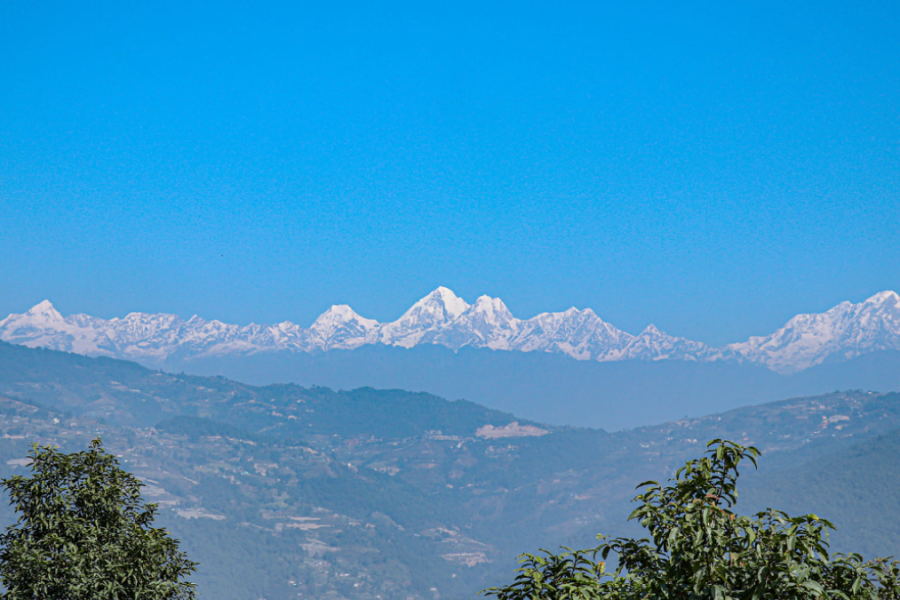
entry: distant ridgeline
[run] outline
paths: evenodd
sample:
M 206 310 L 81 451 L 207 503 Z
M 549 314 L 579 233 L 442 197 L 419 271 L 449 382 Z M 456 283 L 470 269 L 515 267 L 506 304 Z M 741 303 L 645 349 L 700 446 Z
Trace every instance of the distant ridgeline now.
M 891 291 L 882 292 L 857 305 L 846 301 L 822 314 L 799 314 L 773 334 L 717 348 L 702 343 L 668 335 L 651 325 L 635 336 L 606 323 L 591 309 L 544 313 L 528 319 L 515 318 L 500 299 L 482 295 L 472 306 L 443 286 L 416 302 L 396 322 L 384 323 L 362 317 L 346 305 L 332 306 L 307 329 L 288 321 L 275 325 L 234 325 L 195 316 L 186 321 L 172 314 L 132 313 L 123 318 L 106 320 L 82 314 L 64 317 L 46 300 L 22 314 L 12 314 L 0 322 L 0 340 L 31 346 L 135 360 L 153 366 L 191 358 L 278 352 L 315 353 L 377 345 L 407 348 L 434 344 L 456 350 L 467 348 L 559 354 L 583 361 L 680 360 L 695 362 L 728 361 L 761 365 L 781 373 L 793 373 L 828 361 L 847 360 L 871 352 L 900 349 L 900 296 Z
M 794 395 L 812 395 L 840 389 L 900 390 L 900 298 L 893 292 L 882 292 L 857 305 L 846 301 L 822 314 L 799 314 L 774 334 L 718 348 L 666 334 L 651 326 L 635 336 L 604 322 L 590 309 L 541 314 L 526 320 L 514 317 L 500 299 L 483 296 L 470 305 L 446 288 L 438 288 L 407 310 L 396 322 L 382 323 L 361 317 L 347 306 L 333 306 L 307 329 L 293 323 L 239 326 L 193 317 L 186 321 L 175 315 L 135 313 L 108 321 L 81 314 L 64 317 L 46 300 L 23 314 L 13 314 L 0 322 L 0 339 L 17 344 L 133 360 L 150 367 L 203 375 L 220 375 L 259 385 L 276 381 L 347 389 L 366 386 L 418 390 L 452 398 L 465 398 L 533 420 L 616 429 L 711 412 Z
M 624 524 L 636 482 L 665 478 L 687 458 L 698 456 L 708 438 L 727 438 L 762 449 L 760 474 L 742 473 L 738 511 L 746 512 L 767 506 L 814 512 L 838 524 L 835 547 L 885 555 L 900 552 L 900 508 L 894 500 L 900 480 L 900 395 L 853 391 L 769 403 L 619 432 L 547 425 L 465 401 L 448 401 L 429 394 L 367 388 L 346 391 L 285 385 L 255 387 L 222 378 L 167 374 L 124 361 L 0 344 L 0 476 L 27 472 L 26 450 L 31 442 L 57 445 L 66 451 L 82 449 L 98 434 L 124 467 L 145 480 L 144 496 L 160 505 L 163 522 L 200 566 L 196 579 L 202 596 L 222 599 L 324 597 L 330 594 L 351 598 L 470 598 L 478 589 L 508 581 L 518 553 L 540 547 L 587 546 L 596 533 L 631 534 Z M 13 513 L 0 501 L 0 518 L 11 524 Z

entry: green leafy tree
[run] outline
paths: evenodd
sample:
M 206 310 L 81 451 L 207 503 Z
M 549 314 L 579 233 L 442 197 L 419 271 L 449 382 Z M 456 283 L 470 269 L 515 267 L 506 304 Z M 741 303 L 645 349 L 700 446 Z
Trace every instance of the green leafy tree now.
M 712 440 L 704 457 L 687 462 L 665 486 L 653 481 L 640 484 L 642 491 L 634 500 L 640 506 L 630 515 L 648 531 L 650 538 L 638 539 L 599 537 L 601 544 L 595 549 L 523 555 L 513 584 L 484 591 L 503 600 L 573 599 L 646 600 L 664 599 L 693 600 L 825 600 L 895 600 L 900 598 L 900 572 L 897 561 L 885 559 L 866 561 L 857 554 L 828 554 L 828 533 L 833 524 L 813 514 L 793 518 L 781 511 L 769 509 L 752 516 L 740 516 L 733 511 L 738 495 L 736 486 L 739 464 L 748 460 L 755 468 L 759 450 L 727 441 Z M 605 562 L 612 553 L 618 560 L 617 568 L 607 571 Z
M 115 457 L 105 452 L 99 438 L 92 441 L 90 450 L 71 454 L 62 453 L 52 447 L 32 446 L 32 477 L 16 476 L 0 482 L 10 496 L 10 502 L 21 515 L 0 537 L 0 578 L 6 590 L 0 597 L 7 600 L 186 600 L 195 598 L 194 585 L 184 580 L 197 566 L 178 550 L 178 542 L 162 529 L 151 527 L 158 506 L 142 502 L 140 492 L 142 482 L 119 467 Z

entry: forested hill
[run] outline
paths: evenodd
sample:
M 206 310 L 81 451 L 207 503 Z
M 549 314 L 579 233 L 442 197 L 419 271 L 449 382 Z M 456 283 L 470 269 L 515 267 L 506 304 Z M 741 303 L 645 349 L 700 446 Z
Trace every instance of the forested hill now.
M 478 589 L 509 580 L 516 554 L 542 546 L 589 545 L 595 533 L 627 533 L 624 522 L 637 481 L 665 478 L 686 459 L 701 454 L 706 440 L 720 436 L 763 449 L 761 476 L 751 479 L 738 508 L 760 502 L 786 506 L 800 484 L 815 504 L 836 484 L 851 489 L 854 475 L 869 466 L 880 485 L 835 497 L 818 513 L 841 524 L 852 511 L 874 523 L 885 508 L 885 490 L 898 484 L 892 470 L 873 467 L 897 456 L 894 430 L 900 428 L 900 395 L 857 391 L 793 399 L 621 432 L 555 427 L 529 422 L 465 401 L 449 401 L 426 394 L 366 388 L 345 392 L 285 385 L 254 387 L 219 378 L 166 374 L 124 362 L 0 344 L 0 473 L 25 474 L 24 458 L 31 441 L 80 450 L 97 434 L 146 485 L 145 496 L 161 505 L 161 519 L 201 566 L 196 578 L 203 598 L 242 600 L 248 598 L 471 598 Z M 839 542 L 880 553 L 899 553 L 894 536 L 855 526 Z M 831 467 L 815 470 L 819 455 L 829 457 Z M 6 507 L 0 517 L 11 524 L 14 515 Z
M 440 430 L 449 435 L 474 435 L 476 429 L 487 424 L 504 427 L 515 419 L 512 415 L 463 400 L 450 401 L 425 393 L 362 388 L 351 391 L 337 391 L 320 387 L 306 388 L 294 385 L 249 386 L 222 378 L 170 374 L 145 368 L 135 363 L 107 358 L 96 358 L 42 349 L 32 349 L 0 342 L 0 391 L 9 397 L 74 415 L 87 416 L 109 425 L 149 428 L 164 419 L 178 415 L 198 416 L 232 423 L 247 431 L 263 431 L 273 436 L 314 434 L 352 436 L 377 432 L 380 437 L 404 438 L 430 430 Z

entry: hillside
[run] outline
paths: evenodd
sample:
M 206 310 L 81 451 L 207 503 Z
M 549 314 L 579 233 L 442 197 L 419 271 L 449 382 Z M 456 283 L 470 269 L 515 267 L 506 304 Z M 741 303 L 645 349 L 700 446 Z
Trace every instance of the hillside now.
M 831 520 L 837 528 L 831 539 L 833 549 L 839 551 L 856 551 L 868 556 L 883 553 L 900 554 L 900 506 L 897 501 L 900 485 L 900 430 L 894 430 L 855 445 L 748 479 L 740 500 L 742 510 L 761 510 L 772 505 L 793 514 L 813 512 Z
M 222 599 L 269 598 L 467 598 L 486 586 L 508 579 L 517 553 L 543 546 L 591 544 L 595 533 L 629 533 L 624 522 L 637 481 L 668 476 L 681 462 L 702 452 L 704 440 L 723 437 L 760 446 L 764 453 L 760 480 L 791 465 L 871 441 L 900 427 L 900 395 L 856 391 L 787 400 L 618 432 L 544 425 L 463 401 L 449 401 L 426 394 L 364 388 L 346 392 L 286 385 L 255 387 L 220 378 L 167 374 L 124 362 L 0 344 L 0 475 L 26 472 L 21 462 L 31 441 L 56 444 L 67 450 L 81 449 L 97 434 L 122 462 L 146 482 L 145 495 L 162 506 L 162 520 L 202 565 L 196 577 L 203 597 Z M 871 536 L 864 541 L 874 553 L 896 553 L 893 538 Z M 863 495 L 853 508 L 864 513 L 879 510 L 884 498 Z M 758 488 L 778 495 L 777 479 Z M 13 514 L 5 506 L 0 517 L 9 523 Z

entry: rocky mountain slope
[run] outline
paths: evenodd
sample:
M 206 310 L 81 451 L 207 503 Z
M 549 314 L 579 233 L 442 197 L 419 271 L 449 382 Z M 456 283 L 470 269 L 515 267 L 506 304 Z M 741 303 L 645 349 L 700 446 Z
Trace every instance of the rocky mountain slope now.
M 507 351 L 557 353 L 582 361 L 662 360 L 746 362 L 765 366 L 777 372 L 792 373 L 829 361 L 847 360 L 870 352 L 900 349 L 900 296 L 891 291 L 880 292 L 860 304 L 844 302 L 824 313 L 797 315 L 775 333 L 719 348 L 666 334 L 652 325 L 636 336 L 603 321 L 593 310 L 572 308 L 564 312 L 542 313 L 526 320 L 515 317 L 500 299 L 482 296 L 470 305 L 445 287 L 440 287 L 414 304 L 395 322 L 383 323 L 362 317 L 345 305 L 332 306 L 307 329 L 289 321 L 273 325 L 236 325 L 194 317 L 187 320 L 168 314 L 132 313 L 123 318 L 105 320 L 82 314 L 63 316 L 46 300 L 22 314 L 12 314 L 0 322 L 0 340 L 30 346 L 135 360 L 156 367 L 175 355 L 184 358 L 253 354 L 263 352 L 297 352 L 312 353 L 353 349 L 372 344 L 409 348 L 422 345 L 440 345 L 456 350 L 468 347 Z

